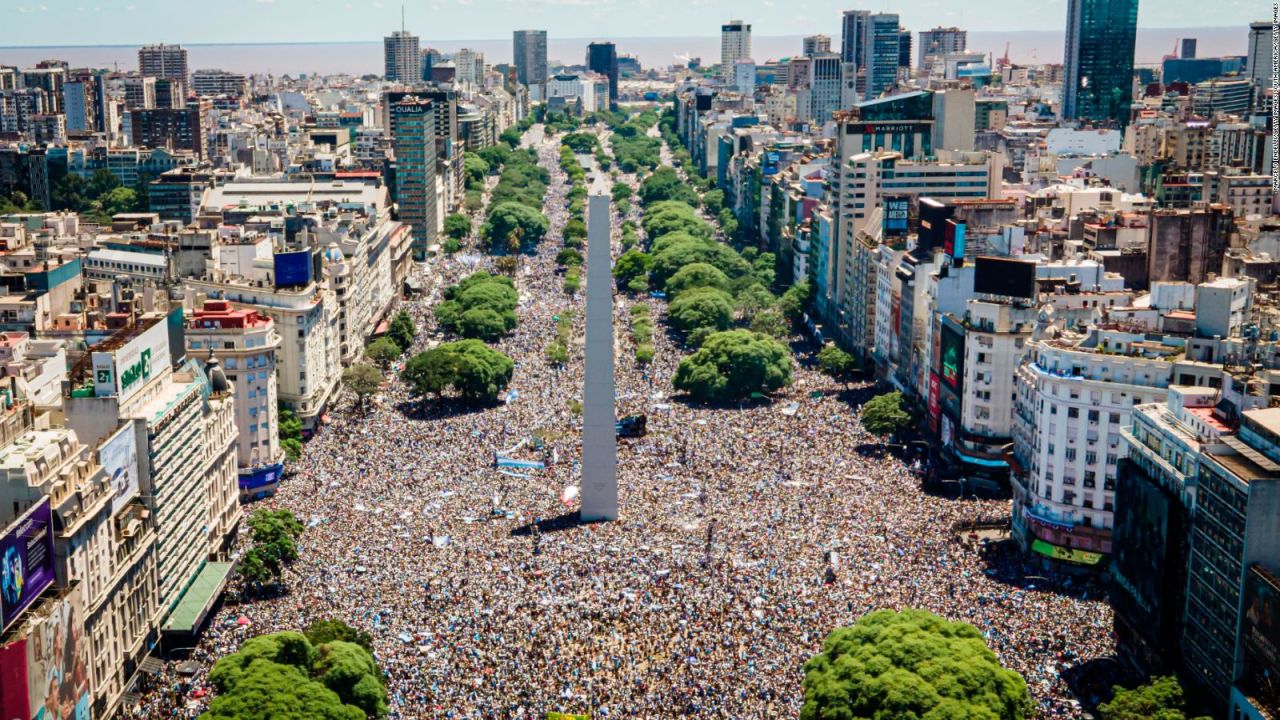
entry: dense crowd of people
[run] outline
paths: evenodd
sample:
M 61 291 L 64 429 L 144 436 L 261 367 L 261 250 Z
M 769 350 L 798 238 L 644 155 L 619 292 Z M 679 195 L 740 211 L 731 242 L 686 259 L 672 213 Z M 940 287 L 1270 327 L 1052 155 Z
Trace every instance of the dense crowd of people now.
M 567 189 L 554 140 L 537 143 L 541 163 L 553 172 L 545 208 L 552 230 L 535 255 L 523 257 L 518 272 L 520 326 L 498 346 L 517 361 L 511 392 L 494 408 L 465 408 L 431 398 L 418 401 L 395 380 L 367 411 L 337 408 L 267 507 L 290 508 L 307 527 L 282 596 L 222 608 L 193 657 L 205 667 L 190 677 L 167 675 L 145 699 L 140 717 L 197 715 L 210 691 L 204 680 L 209 665 L 245 637 L 333 617 L 373 633 L 377 660 L 386 671 L 393 718 L 543 718 L 548 711 L 585 712 L 599 718 L 784 718 L 798 715 L 804 662 L 820 650 L 824 635 L 876 608 L 920 607 L 977 626 L 1005 665 L 1024 674 L 1041 718 L 1069 718 L 1082 712 L 1065 680 L 1072 666 L 1112 654 L 1111 612 L 1097 593 L 1049 591 L 1029 586 L 1017 555 L 962 543 L 952 529 L 967 520 L 1008 516 L 1008 502 L 945 499 L 925 493 L 906 465 L 895 456 L 863 457 L 856 448 L 873 441 L 835 385 L 801 362 L 794 385 L 773 401 L 732 408 L 699 407 L 668 397 L 681 348 L 662 331 L 655 334 L 656 359 L 645 368 L 636 364 L 625 337 L 630 302 L 648 302 L 661 328 L 664 303 L 646 298 L 616 296 L 618 414 L 646 413 L 647 436 L 619 441 L 619 520 L 579 526 L 565 490 L 578 482 L 584 293 L 568 296 L 555 269 Z M 543 357 L 559 316 L 575 317 L 570 363 L 555 367 Z M 466 252 L 439 261 L 440 286 L 492 264 L 488 257 Z M 429 299 L 408 302 L 425 348 L 434 329 Z M 548 463 L 540 470 L 495 468 L 495 451 L 513 448 L 514 456 Z

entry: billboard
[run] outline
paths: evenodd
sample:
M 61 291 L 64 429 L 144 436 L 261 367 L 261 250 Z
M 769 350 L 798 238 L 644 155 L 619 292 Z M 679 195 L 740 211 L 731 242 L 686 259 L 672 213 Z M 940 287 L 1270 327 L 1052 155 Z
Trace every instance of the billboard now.
M 1027 261 L 983 256 L 976 258 L 974 276 L 974 292 L 980 294 L 1031 299 L 1036 296 L 1036 263 Z
M 886 237 L 891 236 L 901 236 L 907 234 L 909 229 L 910 197 L 906 196 L 888 196 L 883 198 L 883 216 L 884 224 L 883 233 Z
M 123 346 L 113 351 L 98 351 L 91 353 L 95 392 L 96 397 L 117 395 L 121 403 L 144 386 L 152 377 L 171 365 L 171 359 L 167 320 L 157 322 Z
M 78 585 L 55 603 L 52 611 L 35 625 L 27 642 L 27 667 L 30 716 L 34 720 L 90 720 L 89 677 L 87 663 L 87 640 L 84 635 L 83 612 L 80 589 Z
M 944 250 L 947 255 L 956 259 L 964 259 L 966 250 L 966 224 L 962 222 L 958 223 L 948 218 L 945 223 L 944 236 Z
M 0 647 L 0 718 L 7 720 L 29 717 L 30 707 L 26 655 L 27 657 L 27 643 L 25 638 L 20 638 Z
M 1174 515 L 1175 502 L 1138 470 L 1120 474 L 1117 480 L 1116 489 L 1112 563 L 1113 599 L 1117 611 L 1139 629 L 1154 633 L 1160 630 L 1163 605 L 1167 599 L 1166 578 L 1177 568 L 1169 567 L 1170 529 L 1181 536 L 1182 530 Z
M 11 525 L 0 538 L 0 630 L 6 629 L 55 581 L 51 500 L 46 497 Z
M 930 373 L 929 378 L 929 393 L 927 403 L 930 430 L 936 434 L 939 432 L 940 426 L 941 404 L 940 395 L 940 380 L 937 373 Z
M 121 507 L 138 494 L 139 486 L 139 469 L 137 453 L 136 433 L 132 422 L 128 422 L 99 447 L 99 462 L 110 477 L 113 490 L 112 513 L 118 512 Z
M 286 287 L 306 285 L 311 282 L 312 260 L 310 250 L 304 250 L 295 252 L 275 253 L 274 258 L 275 281 L 276 287 Z
M 1254 698 L 1261 701 L 1264 706 L 1280 707 L 1280 580 L 1256 566 L 1252 566 L 1246 574 L 1243 602 L 1244 614 L 1241 637 L 1243 660 L 1243 672 L 1240 684 Z
M 962 392 L 964 367 L 965 347 L 965 338 L 963 329 L 955 328 L 944 322 L 941 328 L 940 344 L 941 348 L 940 357 L 940 370 L 939 374 L 943 384 L 958 394 Z
M 246 492 L 277 483 L 281 479 L 283 472 L 283 463 L 275 463 L 247 472 L 242 472 L 239 476 L 238 483 L 240 492 Z

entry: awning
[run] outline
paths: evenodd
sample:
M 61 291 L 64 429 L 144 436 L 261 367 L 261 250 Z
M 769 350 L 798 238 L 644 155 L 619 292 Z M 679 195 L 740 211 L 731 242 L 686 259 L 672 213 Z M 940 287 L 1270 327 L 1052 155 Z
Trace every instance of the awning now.
M 167 619 L 162 629 L 166 633 L 192 633 L 200 626 L 224 588 L 234 564 L 229 562 L 207 562 L 193 581 L 187 588 Z
M 1034 540 L 1031 549 L 1035 552 L 1050 558 L 1090 566 L 1099 564 L 1104 556 L 1100 553 L 1068 548 L 1050 544 L 1041 540 Z
M 143 659 L 139 665 L 139 670 L 144 673 L 156 675 L 164 672 L 164 665 L 162 661 L 152 656 L 148 656 Z
M 952 450 L 959 459 L 967 463 L 980 466 L 1004 469 L 1009 467 L 1008 462 L 1003 460 L 995 460 L 976 457 L 968 455 L 953 447 Z

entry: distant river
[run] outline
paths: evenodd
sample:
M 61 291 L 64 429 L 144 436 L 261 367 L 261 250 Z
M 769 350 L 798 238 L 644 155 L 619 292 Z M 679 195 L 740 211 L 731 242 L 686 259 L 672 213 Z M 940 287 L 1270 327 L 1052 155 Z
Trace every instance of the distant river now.
M 190 69 L 216 68 L 247 73 L 294 74 L 382 73 L 382 42 L 333 43 L 188 45 Z M 1199 56 L 1244 55 L 1247 51 L 1247 27 L 1177 29 L 1139 28 L 1136 56 L 1139 64 L 1155 64 L 1173 49 L 1176 40 L 1187 36 L 1199 38 Z M 100 67 L 134 71 L 137 67 L 137 46 L 0 47 L 0 65 L 31 66 L 43 59 L 61 59 L 76 67 Z M 617 43 L 619 53 L 638 56 L 643 67 L 665 68 L 676 62 L 678 57 L 701 57 L 704 64 L 713 64 L 719 61 L 719 39 L 715 37 L 647 37 L 643 38 L 603 38 Z M 1063 37 L 1061 32 L 974 32 L 969 32 L 969 49 L 1001 56 L 1008 41 L 1012 61 L 1019 63 L 1062 62 Z M 464 41 L 431 41 L 425 38 L 422 44 L 448 53 L 466 47 L 484 52 L 488 64 L 511 62 L 511 39 Z M 802 36 L 758 36 L 753 37 L 753 54 L 758 62 L 799 54 Z M 601 38 L 553 38 L 549 38 L 549 60 L 570 64 L 582 64 L 587 43 Z M 825 32 L 833 37 L 834 50 L 838 51 L 839 29 L 815 26 L 814 32 Z

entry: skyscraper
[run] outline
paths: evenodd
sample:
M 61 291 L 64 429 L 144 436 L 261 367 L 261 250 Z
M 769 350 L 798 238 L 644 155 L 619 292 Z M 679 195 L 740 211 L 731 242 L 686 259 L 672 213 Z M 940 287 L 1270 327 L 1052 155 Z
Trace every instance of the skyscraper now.
M 479 85 L 483 83 L 486 66 L 483 53 L 469 48 L 461 48 L 453 57 L 456 69 L 455 80 L 458 84 L 468 84 Z
M 545 98 L 545 86 L 548 75 L 547 58 L 547 34 L 545 30 L 518 30 L 513 32 L 513 56 L 516 69 L 516 82 L 530 88 L 534 99 L 541 100 Z M 537 92 L 532 91 L 536 86 Z
M 912 48 L 912 36 L 910 31 L 899 26 L 899 42 L 898 67 L 905 78 L 910 76 Z
M 409 33 L 402 29 L 384 38 L 384 76 L 388 81 L 404 83 L 414 83 L 421 79 L 422 75 L 419 40 L 418 36 Z
M 803 39 L 803 54 L 806 56 L 812 56 L 831 52 L 831 37 L 821 34 L 808 36 Z
M 862 10 L 851 10 L 843 12 L 841 58 L 844 63 L 852 63 L 860 69 L 865 62 L 865 55 L 862 43 L 863 43 L 864 29 L 871 12 Z
M 1061 117 L 1065 120 L 1082 119 L 1127 124 L 1132 100 L 1133 69 L 1138 7 L 1138 0 L 1069 0 L 1066 31 L 1063 95 Z
M 1246 70 L 1258 87 L 1269 87 L 1272 61 L 1271 23 L 1267 21 L 1250 23 L 1250 29 Z
M 866 57 L 859 69 L 864 72 L 865 80 L 864 99 L 869 100 L 878 98 L 882 93 L 895 85 L 898 77 L 900 39 L 899 15 L 890 13 L 868 14 L 863 30 L 862 51 Z
M 737 60 L 744 59 L 752 57 L 751 37 L 751 25 L 739 20 L 732 20 L 721 27 L 721 56 L 720 71 L 722 83 L 728 85 L 734 81 L 735 64 Z
M 586 62 L 588 70 L 601 74 L 608 78 L 609 84 L 609 108 L 614 111 L 617 107 L 619 71 L 615 44 L 611 42 L 592 42 L 588 47 Z
M 917 65 L 919 69 L 926 73 L 931 72 L 935 63 L 940 63 L 945 55 L 955 53 L 963 53 L 967 48 L 967 31 L 954 27 L 938 27 L 919 33 L 919 44 Z
M 159 44 L 145 46 L 139 49 L 138 54 L 140 74 L 144 76 L 178 80 L 182 81 L 185 87 L 189 85 L 188 64 L 187 50 L 179 45 L 171 45 Z
M 407 94 L 389 107 L 395 157 L 396 200 L 399 220 L 413 228 L 412 254 L 416 260 L 425 259 L 427 248 L 437 240 L 436 153 L 436 125 L 435 108 L 430 99 Z

